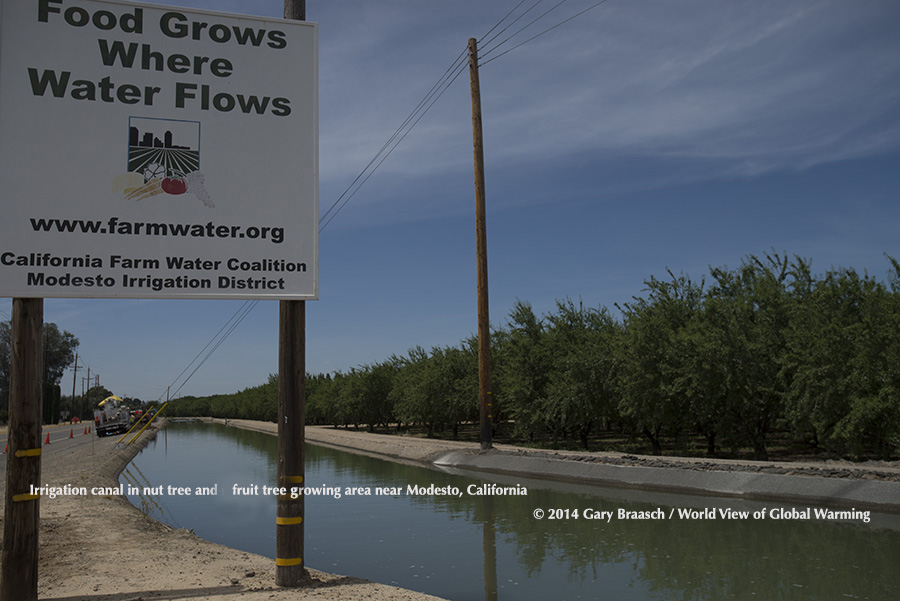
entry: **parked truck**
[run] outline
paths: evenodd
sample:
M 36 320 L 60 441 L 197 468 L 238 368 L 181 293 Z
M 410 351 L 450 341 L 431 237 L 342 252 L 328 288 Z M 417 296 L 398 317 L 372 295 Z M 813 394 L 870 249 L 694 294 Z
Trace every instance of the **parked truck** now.
M 114 395 L 112 395 L 100 402 L 94 413 L 95 430 L 99 438 L 110 434 L 123 433 L 127 432 L 130 426 L 130 411 L 122 399 Z

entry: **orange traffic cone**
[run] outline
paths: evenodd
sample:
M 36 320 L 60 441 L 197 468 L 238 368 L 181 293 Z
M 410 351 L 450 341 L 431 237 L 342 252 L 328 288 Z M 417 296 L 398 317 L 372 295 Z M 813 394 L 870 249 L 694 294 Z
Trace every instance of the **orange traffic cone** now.
M 50 444 L 50 435 L 48 431 L 44 444 Z
M 3 454 L 6 454 L 8 450 L 8 442 L 7 442 L 4 449 Z
M 71 428 L 70 430 L 70 434 L 69 439 L 74 438 L 73 430 Z
M 83 435 L 87 435 L 88 433 L 88 429 L 86 425 L 84 429 Z

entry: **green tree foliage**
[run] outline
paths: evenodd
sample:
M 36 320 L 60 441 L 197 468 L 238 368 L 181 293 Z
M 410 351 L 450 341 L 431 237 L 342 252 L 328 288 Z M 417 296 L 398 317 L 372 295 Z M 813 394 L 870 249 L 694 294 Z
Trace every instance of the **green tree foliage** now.
M 71 333 L 67 331 L 61 331 L 55 323 L 45 323 L 43 327 L 43 353 L 44 381 L 49 384 L 58 385 L 68 367 L 74 362 L 76 349 L 80 346 L 78 339 Z
M 79 341 L 71 332 L 60 330 L 55 323 L 44 323 L 42 336 L 43 352 L 42 360 L 44 373 L 43 386 L 45 388 L 43 408 L 43 419 L 45 423 L 56 423 L 59 419 L 60 411 L 59 384 L 67 368 L 74 362 L 75 354 Z M 12 330 L 10 321 L 0 322 L 0 410 L 5 416 L 9 401 L 10 369 Z
M 501 342 L 499 355 L 502 359 L 498 369 L 494 370 L 494 380 L 500 381 L 501 393 L 497 396 L 500 406 L 513 421 L 515 434 L 533 441 L 543 439 L 548 433 L 549 425 L 544 412 L 550 373 L 550 359 L 547 347 L 545 326 L 542 320 L 536 317 L 530 304 L 518 300 L 511 311 L 509 327 L 500 337 Z M 491 358 L 496 363 L 496 355 Z
M 583 448 L 588 449 L 588 435 L 603 421 L 608 421 L 616 418 L 619 399 L 617 380 L 619 361 L 617 354 L 620 335 L 620 329 L 606 309 L 585 309 L 582 304 L 577 307 L 570 301 L 557 303 L 557 314 L 548 316 L 544 347 L 549 358 L 550 368 L 541 418 L 549 424 L 549 428 L 558 437 L 577 436 Z
M 895 260 L 890 259 L 894 270 L 889 286 L 866 274 L 860 275 L 849 269 L 833 270 L 816 283 L 806 302 L 796 308 L 796 314 L 789 331 L 789 359 L 794 371 L 789 390 L 790 396 L 789 417 L 796 428 L 811 430 L 814 442 L 851 456 L 859 455 L 869 447 L 886 459 L 900 444 L 900 339 L 900 287 L 897 282 L 900 268 Z
M 636 298 L 622 308 L 625 319 L 622 350 L 621 391 L 620 410 L 650 442 L 653 454 L 662 454 L 661 436 L 665 431 L 674 436 L 691 425 L 691 401 L 685 379 L 690 363 L 689 358 L 683 354 L 683 340 L 692 321 L 697 319 L 702 304 L 703 284 L 696 284 L 685 276 L 676 276 L 669 271 L 670 281 L 659 280 L 653 277 L 645 283 L 647 296 Z
M 477 419 L 477 356 L 472 348 L 460 347 L 433 348 L 430 355 L 421 346 L 410 350 L 407 357 L 398 362 L 399 372 L 389 397 L 393 400 L 396 416 L 400 421 L 424 426 L 429 436 L 434 436 L 437 431 L 448 428 L 457 436 L 459 426 L 462 422 Z
M 834 269 L 815 277 L 807 260 L 773 253 L 745 257 L 736 268 L 716 267 L 700 282 L 669 271 L 665 279 L 650 277 L 642 294 L 619 308 L 620 316 L 568 300 L 558 302 L 553 312 L 538 316 L 528 302 L 516 301 L 505 325 L 491 332 L 494 429 L 511 429 L 512 436 L 538 444 L 579 444 L 586 449 L 600 432 L 613 432 L 634 440 L 645 439 L 652 454 L 703 437 L 708 455 L 748 450 L 760 460 L 769 456 L 773 431 L 784 432 L 834 455 L 890 457 L 900 449 L 900 263 L 888 256 L 892 271 L 887 282 L 847 269 Z M 455 347 L 413 348 L 406 355 L 342 372 L 307 376 L 307 423 L 374 429 L 390 426 L 422 428 L 429 436 L 457 435 L 462 424 L 478 422 L 477 341 L 470 336 Z M 176 401 L 172 414 L 276 420 L 277 378 L 271 377 L 268 384 L 233 394 Z
M 761 259 L 752 256 L 744 260 L 738 269 L 731 271 L 721 267 L 710 270 L 715 282 L 706 299 L 706 329 L 717 355 L 719 373 L 725 384 L 721 392 L 724 396 L 721 429 L 728 433 L 729 442 L 735 446 L 746 445 L 752 447 L 756 458 L 764 460 L 768 458 L 766 439 L 776 420 L 783 414 L 784 380 L 783 366 L 786 348 L 786 334 L 790 319 L 792 299 L 787 286 L 791 266 L 788 258 L 775 255 L 767 255 Z
M 277 397 L 278 383 L 277 376 L 270 375 L 267 382 L 262 385 L 248 388 L 236 393 L 223 395 L 215 395 L 207 397 L 196 397 L 190 396 L 172 400 L 165 411 L 170 417 L 196 417 L 203 416 L 223 418 L 243 419 L 275 422 L 277 418 Z

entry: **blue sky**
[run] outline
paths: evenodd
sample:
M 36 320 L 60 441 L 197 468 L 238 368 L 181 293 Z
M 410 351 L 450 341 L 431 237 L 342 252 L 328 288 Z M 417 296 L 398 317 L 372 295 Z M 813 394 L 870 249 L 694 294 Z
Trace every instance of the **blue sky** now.
M 883 277 L 889 267 L 883 253 L 900 257 L 900 38 L 896 34 L 900 5 L 893 0 L 758 2 L 611 0 L 504 55 L 498 54 L 592 5 L 596 0 L 569 0 L 486 57 L 482 70 L 491 319 L 502 325 L 516 299 L 530 302 L 538 313 L 553 311 L 555 300 L 567 297 L 609 307 L 641 293 L 644 280 L 669 268 L 700 279 L 710 266 L 737 265 L 745 255 L 774 250 L 811 259 L 816 272 L 843 265 Z M 307 365 L 310 372 L 344 370 L 404 353 L 413 346 L 453 345 L 476 330 L 474 201 L 468 73 L 463 72 L 320 236 L 320 300 L 307 304 Z M 469 37 L 483 37 L 519 0 L 385 0 L 307 0 L 308 19 L 319 23 L 320 115 L 320 212 L 335 202 L 463 50 Z M 45 318 L 80 338 L 80 360 L 115 393 L 151 400 L 161 397 L 188 364 L 242 306 L 242 301 L 46 300 Z M 277 368 L 277 302 L 260 302 L 180 391 L 180 395 L 225 393 L 260 384 Z M 165 4 L 278 17 L 283 3 L 276 0 L 184 1 Z M 482 50 L 489 49 L 556 4 L 546 0 Z M 0 318 L 8 317 L 10 300 L 0 302 Z M 525 0 L 514 17 L 535 3 Z M 62 388 L 71 393 L 71 371 Z

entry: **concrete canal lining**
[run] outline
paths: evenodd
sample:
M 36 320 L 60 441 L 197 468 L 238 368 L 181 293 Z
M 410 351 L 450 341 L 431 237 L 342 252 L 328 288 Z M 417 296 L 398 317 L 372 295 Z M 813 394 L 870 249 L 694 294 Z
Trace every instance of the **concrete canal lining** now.
M 477 443 L 416 438 L 408 436 L 376 434 L 325 427 L 306 427 L 306 442 L 388 459 L 445 467 L 547 479 L 581 482 L 613 487 L 839 507 L 866 509 L 900 514 L 900 467 L 882 462 L 857 463 L 841 461 L 795 463 L 637 456 L 618 453 L 555 452 L 500 445 L 485 453 L 480 451 Z M 228 420 L 229 425 L 273 433 L 277 431 L 276 423 Z
M 689 469 L 674 463 L 668 467 L 623 466 L 597 462 L 584 462 L 538 455 L 523 455 L 509 452 L 479 453 L 451 451 L 435 460 L 436 465 L 504 474 L 589 483 L 605 486 L 716 496 L 865 509 L 890 512 L 900 512 L 900 482 L 877 480 L 851 479 L 836 477 L 760 473 L 753 471 L 719 471 L 711 469 Z

